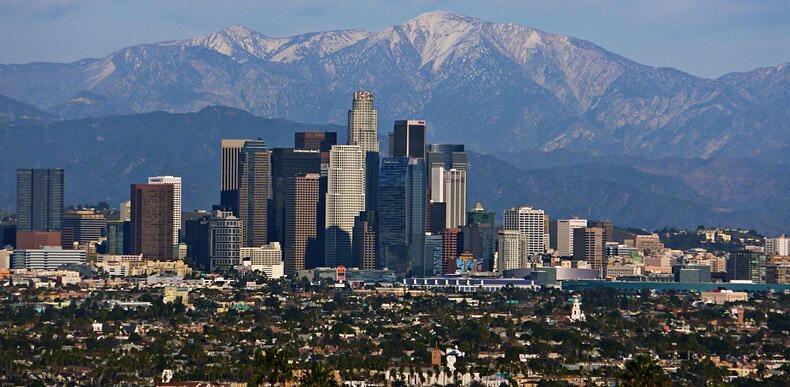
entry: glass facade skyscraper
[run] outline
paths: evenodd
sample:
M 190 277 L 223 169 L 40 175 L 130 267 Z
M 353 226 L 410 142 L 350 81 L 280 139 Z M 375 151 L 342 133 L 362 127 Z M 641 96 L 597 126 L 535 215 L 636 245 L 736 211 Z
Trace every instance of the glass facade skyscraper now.
M 62 226 L 64 193 L 64 169 L 18 169 L 17 174 L 17 199 L 18 231 L 54 231 L 61 230 Z
M 408 271 L 407 197 L 407 173 L 410 160 L 406 157 L 387 157 L 382 160 L 379 181 L 378 229 L 379 257 L 382 267 L 386 267 L 400 273 Z

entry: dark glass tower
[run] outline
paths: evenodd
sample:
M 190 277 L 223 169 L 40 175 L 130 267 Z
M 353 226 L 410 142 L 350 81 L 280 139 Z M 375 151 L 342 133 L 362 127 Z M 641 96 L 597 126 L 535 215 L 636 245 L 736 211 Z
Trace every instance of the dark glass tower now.
M 407 193 L 407 172 L 410 160 L 406 157 L 387 157 L 382 160 L 379 181 L 378 230 L 377 234 L 378 238 L 380 266 L 389 268 L 398 273 L 405 273 L 408 269 L 408 262 L 407 205 L 406 201 Z
M 18 231 L 42 231 L 61 230 L 62 226 L 64 191 L 64 169 L 17 169 L 17 199 Z
M 297 149 L 312 150 L 320 151 L 321 163 L 324 164 L 328 163 L 330 150 L 332 145 L 337 145 L 337 132 L 317 132 L 296 132 L 295 135 L 294 147 Z
M 392 152 L 392 157 L 400 157 L 425 158 L 426 133 L 426 126 L 424 120 L 397 120 L 394 125 Z

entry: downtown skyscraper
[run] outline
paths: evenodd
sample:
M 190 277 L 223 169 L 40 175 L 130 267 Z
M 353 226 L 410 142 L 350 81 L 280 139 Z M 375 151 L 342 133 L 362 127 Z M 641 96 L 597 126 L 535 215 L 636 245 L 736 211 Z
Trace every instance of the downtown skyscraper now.
M 17 174 L 17 199 L 18 231 L 57 231 L 62 228 L 64 189 L 64 169 L 18 169 Z
M 407 174 L 409 163 L 409 157 L 387 157 L 382 160 L 379 182 L 378 227 L 378 253 L 381 267 L 385 267 L 404 274 L 408 268 L 408 244 L 407 215 L 408 211 L 407 200 Z
M 142 254 L 146 259 L 169 260 L 173 258 L 174 247 L 172 243 L 173 239 L 173 186 L 168 184 L 132 184 L 130 193 L 131 199 L 131 221 L 130 254 Z
M 504 217 L 503 230 L 508 230 L 519 231 L 526 239 L 526 243 L 524 246 L 524 254 L 540 254 L 544 252 L 546 248 L 545 241 L 547 237 L 545 223 L 546 216 L 543 210 L 525 206 L 520 206 L 504 211 Z
M 426 124 L 424 120 L 399 120 L 394 122 L 394 128 L 392 138 L 392 149 L 391 156 L 396 157 L 425 158 L 426 144 Z
M 284 269 L 286 275 L 294 275 L 297 271 L 302 270 L 315 263 L 308 260 L 322 254 L 324 248 L 320 244 L 318 228 L 325 226 L 318 224 L 320 208 L 319 204 L 320 186 L 321 176 L 317 173 L 307 173 L 289 177 L 284 180 L 284 225 L 282 246 L 283 250 Z
M 360 90 L 353 93 L 352 107 L 348 112 L 348 145 L 354 145 L 359 146 L 363 153 L 365 168 L 365 205 L 368 210 L 375 211 L 378 203 L 378 178 L 380 158 L 379 154 L 380 150 L 377 127 L 378 123 L 377 111 L 374 106 L 374 97 L 372 91 Z
M 330 266 L 343 265 L 347 267 L 353 266 L 352 247 L 353 230 L 355 217 L 365 210 L 365 152 L 358 145 L 336 145 L 331 148 L 328 176 L 328 187 L 326 197 L 325 236 L 325 263 Z
M 221 139 L 221 191 L 220 204 L 223 209 L 232 212 L 238 216 L 239 174 L 239 156 L 246 140 L 242 139 Z
M 352 107 L 348 112 L 348 145 L 358 145 L 363 152 L 379 152 L 379 144 L 377 130 L 377 111 L 374 107 L 374 97 L 372 92 L 364 90 L 360 90 L 353 93 Z
M 238 217 L 241 222 L 241 242 L 243 247 L 259 247 L 265 245 L 268 241 L 268 207 L 271 194 L 271 150 L 263 140 L 248 140 L 244 145 L 239 156 Z
M 155 176 L 148 178 L 148 184 L 167 184 L 173 186 L 173 244 L 178 246 L 181 227 L 182 205 L 182 182 L 181 177 L 171 176 Z

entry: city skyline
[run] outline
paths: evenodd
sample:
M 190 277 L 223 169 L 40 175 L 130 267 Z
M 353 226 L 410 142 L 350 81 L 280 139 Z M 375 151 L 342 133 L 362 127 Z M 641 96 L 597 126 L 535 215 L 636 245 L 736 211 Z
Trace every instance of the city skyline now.
M 459 0 L 256 2 L 240 1 L 9 0 L 0 4 L 0 62 L 9 58 L 79 56 L 127 43 L 107 56 L 67 63 L 0 64 L 0 337 L 0 385 L 111 385 L 296 387 L 709 386 L 790 386 L 790 157 L 788 101 L 790 62 L 709 79 L 660 65 L 674 61 L 708 74 L 787 56 L 790 5 L 772 0 L 760 3 L 663 1 Z M 557 33 L 553 26 L 589 39 Z

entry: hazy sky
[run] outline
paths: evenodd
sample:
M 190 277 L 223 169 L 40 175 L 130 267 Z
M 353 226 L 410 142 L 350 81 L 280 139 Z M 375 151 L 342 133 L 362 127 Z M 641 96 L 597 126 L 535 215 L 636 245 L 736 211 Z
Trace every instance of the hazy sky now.
M 716 77 L 728 72 L 743 71 L 790 61 L 790 0 L 748 1 L 617 0 L 579 1 L 556 0 L 534 1 L 491 0 L 459 1 L 374 0 L 354 1 L 328 0 L 319 1 L 157 0 L 0 0 L 0 63 L 24 63 L 34 61 L 71 61 L 87 57 L 102 57 L 122 47 L 139 43 L 188 38 L 218 30 L 234 24 L 242 24 L 270 36 L 292 35 L 304 32 L 351 28 L 379 30 L 387 26 L 400 23 L 425 11 L 449 10 L 495 22 L 515 22 L 551 32 L 571 35 L 591 41 L 609 50 L 648 65 L 674 67 L 699 76 Z

